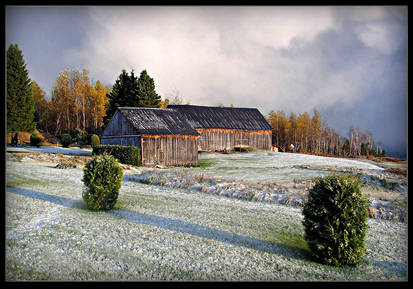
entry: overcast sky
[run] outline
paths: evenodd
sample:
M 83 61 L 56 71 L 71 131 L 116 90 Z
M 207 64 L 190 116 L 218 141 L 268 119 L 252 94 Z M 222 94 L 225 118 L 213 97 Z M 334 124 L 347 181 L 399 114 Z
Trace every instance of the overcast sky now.
M 154 78 L 157 92 L 163 98 L 177 91 L 186 100 L 199 105 L 233 104 L 240 107 L 256 107 L 266 116 L 271 110 L 300 113 L 307 111 L 311 114 L 316 107 L 330 126 L 346 136 L 350 126 L 359 126 L 363 132 L 371 131 L 377 141 L 382 141 L 387 152 L 406 153 L 407 117 L 407 7 L 385 7 L 363 6 L 358 7 L 286 6 L 186 6 L 54 7 L 27 7 L 7 6 L 6 11 L 6 50 L 10 43 L 17 43 L 22 51 L 30 76 L 48 95 L 59 73 L 65 69 L 87 69 L 92 80 L 99 80 L 105 85 L 112 85 L 123 69 L 140 73 L 144 68 Z

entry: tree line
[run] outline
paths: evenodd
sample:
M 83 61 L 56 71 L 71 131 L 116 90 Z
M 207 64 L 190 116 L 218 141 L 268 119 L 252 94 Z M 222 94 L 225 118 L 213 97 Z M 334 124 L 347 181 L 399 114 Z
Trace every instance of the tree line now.
M 312 118 L 308 112 L 297 115 L 292 111 L 288 116 L 282 111 L 271 111 L 266 118 L 272 128 L 273 145 L 277 147 L 281 151 L 287 151 L 291 150 L 289 145 L 294 144 L 295 151 L 299 152 L 343 156 L 355 157 L 371 155 L 378 156 L 385 156 L 385 151 L 382 147 L 382 141 L 376 142 L 371 132 L 363 133 L 358 125 L 355 129 L 352 125 L 349 129 L 347 137 L 341 135 L 334 129 L 330 128 L 317 109 L 314 109 Z

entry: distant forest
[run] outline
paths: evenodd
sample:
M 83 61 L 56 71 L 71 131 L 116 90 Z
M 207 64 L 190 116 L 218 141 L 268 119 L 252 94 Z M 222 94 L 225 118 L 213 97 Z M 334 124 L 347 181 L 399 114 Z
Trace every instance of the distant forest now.
M 328 127 L 328 124 L 323 119 L 317 109 L 314 109 L 312 118 L 308 112 L 297 115 L 292 112 L 288 116 L 282 111 L 271 111 L 269 115 L 266 119 L 272 127 L 273 145 L 282 151 L 287 151 L 291 150 L 290 145 L 293 144 L 295 151 L 299 152 L 319 154 L 328 154 L 328 155 L 357 157 L 370 155 L 377 156 L 385 156 L 385 152 L 382 148 L 382 142 L 375 141 L 371 132 L 363 133 L 359 126 L 355 128 L 351 126 L 348 132 L 348 137 L 343 137 L 333 129 Z

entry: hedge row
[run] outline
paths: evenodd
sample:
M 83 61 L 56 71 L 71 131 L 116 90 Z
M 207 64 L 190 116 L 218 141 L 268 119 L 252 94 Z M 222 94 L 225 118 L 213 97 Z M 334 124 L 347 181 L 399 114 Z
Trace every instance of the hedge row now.
M 105 153 L 113 156 L 118 159 L 121 163 L 126 164 L 128 164 L 136 166 L 142 166 L 139 147 L 133 146 L 109 145 L 98 145 L 94 147 L 93 148 L 93 155 L 100 155 Z

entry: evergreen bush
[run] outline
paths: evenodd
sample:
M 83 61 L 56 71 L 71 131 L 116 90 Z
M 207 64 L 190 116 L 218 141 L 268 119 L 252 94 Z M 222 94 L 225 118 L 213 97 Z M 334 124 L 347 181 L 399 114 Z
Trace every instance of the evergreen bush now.
M 75 130 L 70 131 L 70 135 L 72 138 L 72 142 L 76 142 L 80 144 L 87 144 L 88 133 L 86 131 L 79 128 L 73 129 Z
M 93 155 L 97 155 L 104 154 L 104 153 L 112 155 L 116 158 L 122 163 L 124 164 L 128 164 L 136 166 L 140 166 L 141 162 L 140 151 L 138 147 L 134 146 L 109 145 L 100 145 L 93 147 Z
M 122 169 L 115 158 L 112 156 L 104 154 L 102 155 L 94 156 L 85 166 L 83 170 L 84 171 L 83 182 L 86 187 L 82 194 L 83 200 L 86 202 L 88 209 L 96 211 L 99 210 L 109 210 L 113 208 L 116 203 L 121 185 L 123 173 Z
M 92 148 L 96 147 L 96 146 L 100 145 L 100 139 L 98 135 L 94 134 L 91 137 L 91 144 Z
M 30 139 L 30 144 L 33 146 L 38 146 L 42 140 L 40 136 L 36 133 L 32 133 L 34 134 L 31 134 Z
M 365 246 L 364 239 L 366 234 L 368 211 L 368 201 L 362 196 L 360 188 L 361 186 L 357 178 L 346 175 L 329 175 L 331 176 L 316 178 L 314 186 L 310 189 L 308 200 L 303 209 L 305 233 L 305 238 L 312 253 L 313 259 L 324 264 L 336 266 L 356 266 L 360 261 L 362 256 L 365 252 Z
M 63 134 L 61 137 L 61 144 L 65 147 L 70 147 L 68 146 L 72 143 L 72 139 L 70 135 L 71 134 Z

